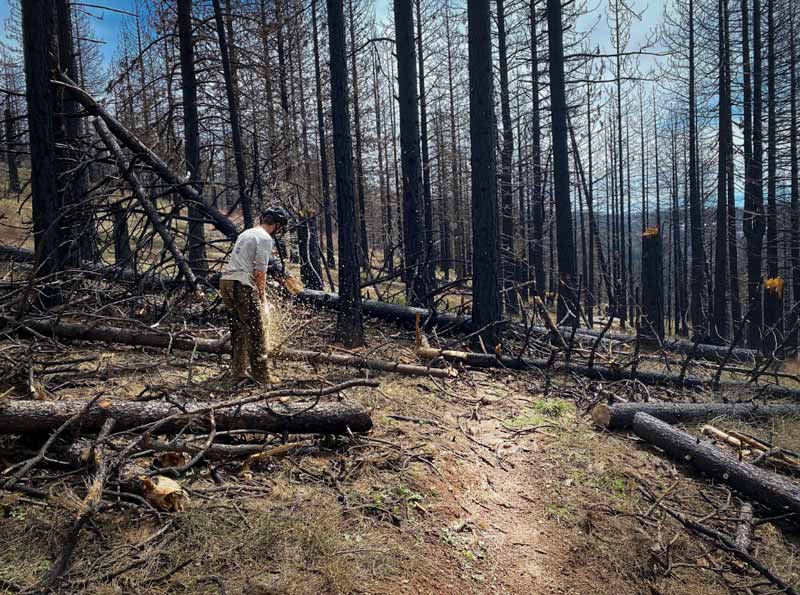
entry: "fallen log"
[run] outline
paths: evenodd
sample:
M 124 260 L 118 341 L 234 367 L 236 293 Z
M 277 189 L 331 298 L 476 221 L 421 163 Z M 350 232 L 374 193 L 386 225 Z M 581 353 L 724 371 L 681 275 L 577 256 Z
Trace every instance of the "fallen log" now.
M 255 403 L 224 407 L 213 412 L 217 431 L 243 430 L 258 430 L 278 433 L 287 432 L 293 434 L 315 433 L 326 434 L 344 434 L 348 432 L 365 432 L 371 429 L 372 423 L 369 413 L 360 405 L 350 402 L 321 402 L 293 400 L 289 402 Z M 77 425 L 83 433 L 98 433 L 108 418 L 116 419 L 114 431 L 126 431 L 141 428 L 177 414 L 175 418 L 159 426 L 158 433 L 173 433 L 180 431 L 185 433 L 208 432 L 207 424 L 201 423 L 191 414 L 196 410 L 206 410 L 210 404 L 189 402 L 181 405 L 159 401 L 142 402 L 104 399 L 81 414 Z M 47 434 L 61 426 L 64 422 L 80 412 L 87 404 L 83 401 L 46 401 L 21 400 L 7 401 L 0 406 L 0 434 Z
M 406 326 L 412 327 L 416 325 L 418 318 L 423 328 L 427 329 L 437 327 L 466 332 L 472 331 L 472 322 L 471 317 L 452 315 L 454 314 L 432 312 L 428 309 L 401 305 L 374 299 L 362 299 L 362 309 L 365 316 L 397 323 Z M 307 289 L 298 293 L 294 298 L 297 302 L 321 308 L 335 310 L 339 309 L 339 294 Z
M 23 331 L 28 329 L 41 335 L 70 340 L 93 341 L 115 344 L 220 354 L 230 354 L 230 346 L 228 341 L 167 334 L 148 330 L 128 329 L 80 324 L 69 324 L 43 320 L 25 320 L 19 330 Z M 431 376 L 441 378 L 448 378 L 456 375 L 453 370 L 400 363 L 348 354 L 328 353 L 286 348 L 279 351 L 271 353 L 270 357 L 277 360 L 306 362 L 312 364 L 324 364 L 418 376 Z M 11 320 L 0 318 L 0 322 L 14 324 Z
M 735 457 L 722 452 L 710 443 L 672 426 L 666 422 L 646 413 L 640 412 L 633 417 L 633 431 L 641 438 L 663 450 L 669 455 L 677 460 L 687 462 L 696 469 L 718 481 L 722 481 L 747 498 L 757 502 L 779 514 L 800 514 L 800 485 L 779 475 L 740 461 Z
M 649 372 L 638 370 L 634 372 L 617 367 L 595 365 L 591 366 L 540 359 L 520 358 L 451 350 L 441 350 L 430 348 L 422 348 L 417 351 L 421 358 L 431 360 L 439 358 L 452 363 L 459 363 L 468 367 L 489 368 L 503 368 L 516 370 L 537 369 L 549 370 L 555 373 L 571 373 L 595 380 L 614 381 L 630 380 L 656 386 L 675 386 L 685 388 L 715 388 L 744 391 L 774 398 L 788 398 L 800 400 L 800 390 L 781 386 L 731 381 L 726 381 L 716 384 L 710 380 L 690 376 L 682 377 L 676 374 Z
M 291 361 L 303 361 L 313 364 L 324 364 L 337 365 L 359 369 L 367 369 L 416 376 L 431 376 L 439 378 L 451 378 L 457 375 L 455 370 L 407 364 L 392 361 L 367 358 L 349 354 L 326 353 L 294 349 L 284 349 L 271 355 L 275 359 Z
M 720 417 L 736 419 L 763 419 L 786 416 L 800 416 L 800 404 L 776 404 L 768 405 L 748 403 L 676 403 L 658 402 L 638 403 L 631 402 L 615 404 L 611 406 L 601 403 L 594 407 L 591 414 L 594 423 L 600 427 L 612 430 L 631 428 L 636 413 L 646 413 L 669 424 L 684 423 L 694 423 Z
M 0 245 L 0 260 L 16 262 L 21 262 L 32 263 L 35 259 L 35 254 L 33 250 L 9 245 Z
M 425 308 L 413 307 L 395 304 L 379 300 L 365 299 L 362 303 L 364 315 L 375 318 L 389 321 L 411 327 L 415 325 L 418 317 L 424 329 L 436 328 L 453 332 L 471 332 L 475 329 L 471 316 L 458 316 L 447 313 L 437 313 Z M 728 347 L 705 344 L 696 345 L 690 341 L 676 339 L 664 342 L 662 348 L 676 353 L 687 354 L 694 352 L 694 358 L 722 362 L 728 352 Z M 604 333 L 590 329 L 576 329 L 559 325 L 558 329 L 565 341 L 572 341 L 573 331 L 576 339 L 597 339 L 602 333 L 604 342 L 613 343 L 630 343 L 636 341 L 636 336 L 628 334 L 613 332 Z M 328 309 L 338 309 L 339 297 L 336 293 L 311 290 L 305 290 L 296 296 L 296 301 Z M 729 360 L 741 362 L 754 361 L 758 354 L 753 350 L 737 348 L 732 350 Z M 544 326 L 535 326 L 530 330 L 541 335 L 551 334 L 551 330 Z M 527 330 L 521 324 L 509 321 L 505 324 L 524 334 Z

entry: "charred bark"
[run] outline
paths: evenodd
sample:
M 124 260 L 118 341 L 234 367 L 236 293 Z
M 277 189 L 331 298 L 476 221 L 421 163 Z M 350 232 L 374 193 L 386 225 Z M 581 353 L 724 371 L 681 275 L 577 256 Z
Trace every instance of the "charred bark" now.
M 791 480 L 741 461 L 736 457 L 722 452 L 709 442 L 701 440 L 645 413 L 639 413 L 634 417 L 633 430 L 638 436 L 663 450 L 672 457 L 681 461 L 688 461 L 690 465 L 705 474 L 732 487 L 744 496 L 758 502 L 778 514 L 800 514 L 800 487 Z
M 337 320 L 337 336 L 348 348 L 363 345 L 364 341 L 359 272 L 357 212 L 353 184 L 353 162 L 348 101 L 345 29 L 342 3 L 338 0 L 327 0 L 331 78 L 331 96 L 336 174 L 337 213 L 338 220 L 339 284 L 341 304 Z
M 27 96 L 29 145 L 30 149 L 33 222 L 33 232 L 37 256 L 37 273 L 44 276 L 63 270 L 65 261 L 64 241 L 61 197 L 58 191 L 56 162 L 58 158 L 55 142 L 56 134 L 56 102 L 55 91 L 50 83 L 51 73 L 56 66 L 51 57 L 58 55 L 55 27 L 55 0 L 32 0 L 21 3 L 24 60 Z M 55 296 L 50 294 L 45 301 L 54 301 Z
M 224 20 L 219 0 L 212 0 L 214 11 L 220 53 L 223 69 L 223 73 L 229 112 L 230 122 L 239 197 L 239 204 L 242 210 L 245 228 L 250 228 L 255 224 L 250 197 L 247 191 L 247 184 L 245 172 L 244 153 L 239 115 L 239 109 L 237 93 L 235 86 Z
M 191 12 L 192 0 L 177 0 L 177 21 L 180 52 L 181 78 L 184 137 L 184 154 L 191 184 L 197 185 L 200 179 L 200 146 L 197 86 L 195 67 L 194 46 L 192 35 L 192 19 Z M 188 210 L 189 221 L 188 228 L 188 254 L 190 267 L 202 276 L 207 272 L 205 241 L 205 227 L 202 221 L 202 211 L 191 201 Z
M 592 419 L 597 426 L 611 430 L 627 429 L 633 425 L 635 414 L 645 413 L 669 424 L 690 424 L 720 417 L 753 421 L 785 416 L 800 417 L 800 405 L 792 404 L 783 404 L 767 405 L 748 403 L 678 403 L 662 402 L 632 403 L 618 403 L 611 406 L 603 404 L 597 405 L 592 411 Z
M 486 346 L 491 348 L 499 342 L 500 333 L 497 324 L 501 317 L 501 307 L 497 267 L 498 259 L 498 240 L 496 180 L 496 160 L 494 148 L 494 115 L 492 51 L 489 0 L 476 0 L 467 4 L 468 17 L 471 165 L 472 193 L 473 297 L 473 317 L 476 325 L 483 330 L 481 337 Z
M 403 187 L 403 239 L 406 287 L 406 302 L 413 306 L 420 306 L 425 302 L 428 291 L 428 273 L 425 254 L 425 241 L 427 233 L 424 217 L 425 208 L 422 182 L 418 101 L 413 19 L 411 2 L 396 2 L 394 10 L 398 75 L 398 84 L 401 158 Z
M 639 336 L 654 340 L 659 343 L 664 340 L 663 289 L 662 275 L 663 269 L 663 251 L 660 231 L 658 227 L 653 227 L 645 230 L 642 237 L 641 276 L 642 302 L 642 313 L 639 326 Z
M 268 404 L 254 403 L 214 410 L 216 431 L 253 430 L 297 434 L 304 433 L 345 434 L 349 431 L 365 432 L 372 428 L 372 421 L 367 411 L 360 405 L 350 402 L 333 402 L 293 401 L 289 403 L 272 402 Z M 176 416 L 174 420 L 159 426 L 159 433 L 208 433 L 208 426 L 192 415 L 193 410 L 206 409 L 207 403 L 182 403 L 119 401 L 104 400 L 92 407 L 80 417 L 78 425 L 83 433 L 97 433 L 109 418 L 116 419 L 114 431 L 126 431 L 140 429 L 170 416 Z M 0 434 L 47 434 L 58 428 L 71 417 L 79 413 L 87 404 L 82 401 L 48 401 L 20 400 L 5 403 L 0 414 Z

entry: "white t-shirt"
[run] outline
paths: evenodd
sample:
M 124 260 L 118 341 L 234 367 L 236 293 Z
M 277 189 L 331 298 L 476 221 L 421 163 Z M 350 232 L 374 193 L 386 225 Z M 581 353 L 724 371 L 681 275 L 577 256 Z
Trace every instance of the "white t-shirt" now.
M 255 288 L 254 271 L 266 272 L 268 263 L 274 246 L 274 240 L 264 228 L 260 225 L 243 232 L 238 236 L 228 262 L 223 270 L 221 279 L 238 281 L 243 284 Z

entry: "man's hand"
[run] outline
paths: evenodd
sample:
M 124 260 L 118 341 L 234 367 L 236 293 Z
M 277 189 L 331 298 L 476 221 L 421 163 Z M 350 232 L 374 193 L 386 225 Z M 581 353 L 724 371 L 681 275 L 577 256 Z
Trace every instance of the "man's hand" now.
M 274 257 L 270 257 L 267 267 L 267 272 L 274 277 L 278 278 L 282 277 L 286 275 L 285 269 L 282 261 Z

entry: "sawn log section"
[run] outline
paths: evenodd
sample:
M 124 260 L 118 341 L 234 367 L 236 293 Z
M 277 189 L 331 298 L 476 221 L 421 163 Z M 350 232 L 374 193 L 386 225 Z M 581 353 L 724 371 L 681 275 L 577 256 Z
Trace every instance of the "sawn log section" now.
M 339 434 L 347 433 L 348 429 L 353 432 L 365 432 L 371 429 L 372 421 L 367 411 L 360 405 L 350 402 L 310 402 L 306 400 L 287 403 L 253 403 L 214 410 L 214 418 L 217 431 L 247 429 L 273 432 Z M 151 424 L 172 415 L 186 413 L 158 427 L 158 433 L 173 433 L 177 431 L 208 433 L 208 424 L 202 416 L 192 416 L 192 411 L 199 408 L 208 409 L 208 403 L 187 403 L 180 409 L 176 404 L 161 402 L 137 402 L 111 399 L 100 402 L 85 413 L 76 426 L 84 433 L 97 433 L 108 418 L 116 419 L 114 431 L 130 430 Z M 78 414 L 87 403 L 83 401 L 51 401 L 22 400 L 7 401 L 0 406 L 0 434 L 47 434 L 59 427 L 72 416 Z
M 26 320 L 20 330 L 27 329 L 46 336 L 52 336 L 62 339 L 92 341 L 139 346 L 223 354 L 231 352 L 229 343 L 221 340 L 175 336 L 169 334 L 150 331 L 78 324 L 57 323 L 43 320 Z M 291 361 L 302 361 L 314 364 L 325 364 L 419 376 L 431 376 L 443 378 L 452 377 L 454 373 L 452 370 L 407 364 L 346 354 L 327 353 L 295 349 L 285 349 L 269 354 L 273 359 Z M 7 320 L 0 318 L 0 323 L 4 322 L 14 324 Z
M 800 485 L 779 475 L 740 461 L 734 456 L 726 454 L 709 442 L 682 431 L 646 413 L 639 412 L 634 416 L 633 431 L 641 438 L 665 451 L 669 455 L 677 460 L 687 463 L 707 475 L 730 486 L 744 496 L 761 504 L 779 514 L 791 513 L 800 514 Z
M 773 417 L 800 416 L 800 404 L 773 404 L 769 405 L 746 403 L 673 403 L 651 402 L 649 403 L 619 403 L 611 406 L 603 404 L 597 405 L 592 411 L 592 419 L 596 425 L 611 430 L 627 429 L 633 425 L 634 417 L 639 413 L 645 413 L 669 424 L 698 422 L 719 417 L 739 419 L 763 419 Z
M 675 386 L 689 388 L 718 388 L 726 390 L 744 391 L 772 398 L 788 398 L 800 400 L 800 390 L 771 384 L 761 384 L 732 381 L 724 381 L 715 386 L 712 380 L 688 376 L 684 377 L 674 374 L 630 370 L 617 367 L 593 365 L 592 367 L 576 363 L 567 363 L 542 359 L 518 358 L 452 350 L 441 350 L 429 348 L 422 348 L 417 351 L 422 359 L 431 360 L 439 358 L 452 363 L 459 363 L 465 366 L 483 368 L 505 368 L 518 370 L 531 369 L 542 369 L 554 372 L 577 374 L 591 379 L 610 381 L 635 380 L 647 385 L 662 386 Z

